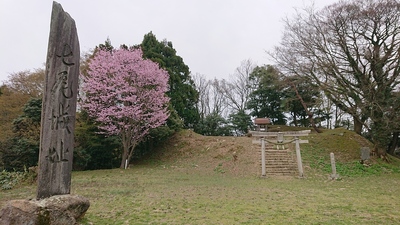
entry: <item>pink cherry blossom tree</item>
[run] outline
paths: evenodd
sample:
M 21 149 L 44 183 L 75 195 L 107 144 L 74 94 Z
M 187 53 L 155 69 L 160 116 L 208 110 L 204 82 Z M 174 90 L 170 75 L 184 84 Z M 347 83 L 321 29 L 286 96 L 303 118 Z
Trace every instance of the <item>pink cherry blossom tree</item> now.
M 81 108 L 86 109 L 90 116 L 94 117 L 99 124 L 99 128 L 105 133 L 109 135 L 116 135 L 120 137 L 123 145 L 121 168 L 124 168 L 126 160 L 129 162 L 134 152 L 135 146 L 142 141 L 148 133 L 150 129 L 158 127 L 164 124 L 169 115 L 167 110 L 169 99 L 165 94 L 168 89 L 168 82 L 169 76 L 167 72 L 160 68 L 158 64 L 143 58 L 141 49 L 122 49 L 109 51 L 100 49 L 95 53 L 94 58 L 90 60 L 87 75 L 83 76 Z

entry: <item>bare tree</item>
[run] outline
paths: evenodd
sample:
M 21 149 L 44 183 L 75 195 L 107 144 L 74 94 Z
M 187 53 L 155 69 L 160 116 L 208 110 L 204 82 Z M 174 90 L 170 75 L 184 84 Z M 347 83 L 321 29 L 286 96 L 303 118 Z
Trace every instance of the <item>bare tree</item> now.
M 199 100 L 197 106 L 199 114 L 201 119 L 204 119 L 210 112 L 210 98 L 209 94 L 210 90 L 210 83 L 203 74 L 196 74 L 192 76 L 195 83 L 196 88 L 199 94 Z
M 33 98 L 41 97 L 43 93 L 44 87 L 44 82 L 45 72 L 43 68 L 38 68 L 40 69 L 35 69 L 33 72 L 29 70 L 22 71 L 10 74 L 8 82 L 5 83 L 11 90 L 15 91 Z
M 239 111 L 245 111 L 247 102 L 248 102 L 249 96 L 252 91 L 251 86 L 252 88 L 251 82 L 252 82 L 249 78 L 251 74 L 256 66 L 252 60 L 248 59 L 242 61 L 240 66 L 236 68 L 235 73 L 231 76 L 231 80 L 222 82 L 221 89 L 224 96 L 227 100 L 227 103 L 231 110 L 238 112 Z
M 395 0 L 353 0 L 351 1 L 341 1 L 318 11 L 311 8 L 306 9 L 302 12 L 298 12 L 294 18 L 285 20 L 285 31 L 281 43 L 273 52 L 269 53 L 274 59 L 283 73 L 293 76 L 305 76 L 321 88 L 329 99 L 343 111 L 353 116 L 354 122 L 354 128 L 357 133 L 361 133 L 363 126 L 369 131 L 376 145 L 376 149 L 380 155 L 385 155 L 390 135 L 399 125 L 392 122 L 397 120 L 389 116 L 398 116 L 387 111 L 399 110 L 399 106 L 392 104 L 396 98 L 394 89 L 399 85 L 400 65 L 400 3 Z
M 221 80 L 216 79 L 209 81 L 210 89 L 210 102 L 212 107 L 210 112 L 213 113 L 217 114 L 225 118 L 227 117 L 228 113 L 227 108 L 228 110 L 228 102 L 224 94 L 223 88 L 222 87 L 226 85 L 226 80 Z
M 324 116 L 326 123 L 326 128 L 331 129 L 332 129 L 332 120 L 333 116 L 335 113 L 339 114 L 340 112 L 335 112 L 334 110 L 334 106 L 333 102 L 324 95 L 322 95 L 320 100 L 318 102 L 319 107 L 324 115 Z M 337 118 L 335 116 L 335 122 Z
M 225 96 L 224 92 L 224 88 L 228 83 L 224 80 L 220 80 L 216 79 L 212 80 L 208 80 L 204 75 L 200 74 L 195 74 L 193 77 L 197 91 L 199 92 L 199 97 L 198 108 L 201 119 L 204 119 L 208 115 L 212 113 L 217 114 L 223 117 L 226 117 L 228 113 L 228 102 Z

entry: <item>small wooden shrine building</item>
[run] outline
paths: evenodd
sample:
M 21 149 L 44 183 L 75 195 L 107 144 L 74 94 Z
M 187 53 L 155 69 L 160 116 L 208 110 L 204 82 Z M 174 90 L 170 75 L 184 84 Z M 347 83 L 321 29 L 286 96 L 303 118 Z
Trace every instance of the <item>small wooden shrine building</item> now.
M 254 123 L 256 126 L 256 131 L 262 131 L 266 132 L 267 130 L 267 126 L 271 124 L 270 119 L 268 118 L 256 118 L 254 119 Z

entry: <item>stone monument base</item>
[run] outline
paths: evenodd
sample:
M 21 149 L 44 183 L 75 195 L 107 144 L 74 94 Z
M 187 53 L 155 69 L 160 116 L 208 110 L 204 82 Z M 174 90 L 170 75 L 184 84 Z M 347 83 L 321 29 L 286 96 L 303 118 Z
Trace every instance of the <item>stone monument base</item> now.
M 10 200 L 0 212 L 0 225 L 20 225 L 24 224 L 35 225 L 72 225 L 77 224 L 77 220 L 83 217 L 90 205 L 89 200 L 81 196 L 71 195 L 58 195 L 39 200 Z

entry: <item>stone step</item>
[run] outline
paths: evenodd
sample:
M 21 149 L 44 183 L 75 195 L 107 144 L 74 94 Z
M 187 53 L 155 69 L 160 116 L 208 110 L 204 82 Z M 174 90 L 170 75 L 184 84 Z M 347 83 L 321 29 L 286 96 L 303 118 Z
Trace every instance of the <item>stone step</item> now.
M 297 168 L 293 166 L 267 166 L 266 164 L 266 168 L 270 169 L 274 169 L 281 170 L 281 169 L 284 170 L 291 170 Z
M 266 166 L 285 166 L 290 167 L 295 164 L 293 163 L 266 163 Z M 261 166 L 261 163 L 260 164 Z
M 275 172 L 292 172 L 297 170 L 294 168 L 272 168 L 266 167 L 266 169 L 265 167 L 266 171 Z
M 294 158 L 290 155 L 265 155 L 266 159 L 271 159 L 275 158 L 280 159 L 290 159 Z
M 297 174 L 294 172 L 272 172 L 266 171 L 266 175 L 275 175 L 286 176 L 284 175 L 289 176 Z
M 271 152 L 278 153 L 290 153 L 291 151 L 287 149 L 268 149 L 269 148 L 265 149 L 266 152 L 270 152 L 273 153 Z M 261 152 L 261 148 L 259 151 Z
M 291 164 L 267 164 L 264 166 L 269 167 L 282 167 L 291 168 L 297 166 L 293 164 L 295 163 Z
M 267 160 L 274 160 L 272 159 L 281 160 L 286 160 L 284 159 L 288 160 L 292 160 L 291 161 L 293 160 L 292 156 L 287 156 L 289 155 L 283 156 L 270 156 L 266 155 L 265 158 Z
M 268 152 L 264 153 L 267 155 L 293 155 L 290 153 L 282 152 L 282 153 Z M 260 153 L 261 155 L 261 152 Z
M 280 172 L 278 173 L 287 172 L 294 172 L 297 170 L 293 169 L 289 169 L 275 168 L 266 168 L 266 171 L 269 172 Z
M 283 159 L 291 160 L 293 159 L 292 156 L 287 156 L 289 155 L 283 156 L 275 156 L 277 155 L 273 156 L 270 156 L 266 155 L 265 158 L 267 160 L 277 159 L 278 160 L 285 160 Z
M 268 158 L 264 160 L 266 161 L 264 162 L 269 163 L 275 163 L 273 162 L 282 163 L 290 163 L 288 164 L 294 163 L 294 160 L 288 159 L 274 159 Z M 260 163 L 263 161 L 259 160 Z
M 266 168 L 282 168 L 295 169 L 296 167 L 296 165 L 290 165 L 286 164 L 276 165 L 266 164 Z M 260 166 L 262 166 L 261 163 Z
M 293 164 L 294 162 L 294 160 L 293 159 L 289 159 L 285 158 L 284 159 L 280 159 L 266 158 L 265 161 L 267 163 L 286 163 Z M 260 163 L 263 161 L 259 160 Z
M 273 172 L 291 172 L 296 170 L 290 169 L 274 169 L 266 168 L 266 171 Z
M 293 158 L 291 156 L 293 155 L 290 154 L 286 154 L 288 153 L 283 154 L 279 154 L 273 153 L 275 154 L 269 154 L 268 152 L 264 154 L 266 155 L 264 156 L 273 156 L 282 157 L 286 157 Z
M 285 152 L 268 152 L 268 151 L 264 153 L 267 155 L 293 155 L 291 153 Z M 261 155 L 261 152 L 260 153 Z
M 266 173 L 267 176 L 294 176 L 297 174 L 293 172 L 294 173 Z
M 292 161 L 280 161 L 276 160 L 272 161 L 266 160 L 265 163 L 266 165 L 270 164 L 268 165 L 289 165 L 296 164 Z M 259 162 L 260 164 L 263 162 Z
M 289 153 L 292 151 L 284 150 L 280 150 L 270 149 L 266 149 L 265 152 L 270 153 Z M 261 150 L 258 151 L 261 152 Z
M 270 161 L 286 161 L 290 162 L 294 160 L 293 159 L 291 156 L 282 157 L 274 156 L 269 156 L 271 157 L 266 156 L 265 159 L 265 160 Z
M 294 159 L 291 157 L 272 157 L 274 158 L 270 157 L 269 158 L 267 157 L 264 159 L 267 161 L 283 161 L 290 162 L 294 162 Z M 261 162 L 262 160 L 260 159 L 259 161 Z
M 295 163 L 266 163 L 266 166 L 275 166 L 279 167 L 280 166 L 284 166 L 289 167 L 296 166 Z M 259 165 L 262 165 L 262 163 L 259 163 Z
M 284 174 L 282 173 L 290 174 L 294 174 L 297 172 L 294 170 L 265 170 L 266 173 L 271 173 L 269 174 L 277 173 Z
M 267 175 L 280 176 L 294 176 L 297 172 L 297 165 L 294 160 L 292 151 L 286 148 L 287 149 L 276 149 L 276 147 L 274 146 L 268 145 L 266 146 L 265 157 L 265 164 L 266 173 Z M 262 165 L 262 161 L 260 157 L 260 166 Z M 260 156 L 261 156 L 262 152 L 260 149 Z

